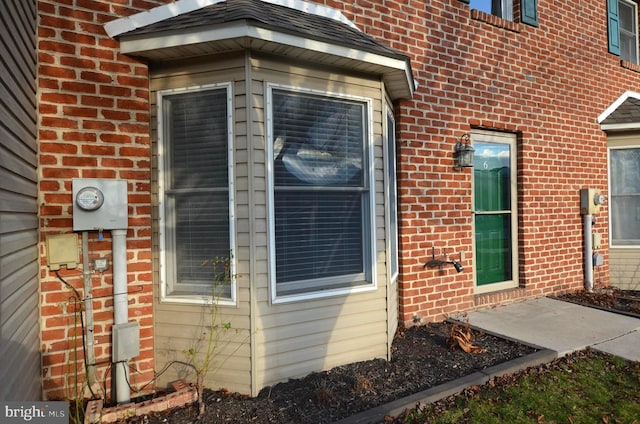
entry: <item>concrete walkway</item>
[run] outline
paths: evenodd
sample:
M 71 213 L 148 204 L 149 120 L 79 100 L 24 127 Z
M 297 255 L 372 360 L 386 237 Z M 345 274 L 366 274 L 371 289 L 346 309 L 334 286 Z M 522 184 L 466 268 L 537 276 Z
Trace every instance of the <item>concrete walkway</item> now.
M 490 378 L 512 373 L 544 363 L 550 362 L 557 357 L 588 347 L 634 361 L 640 361 L 640 319 L 548 298 L 540 298 L 473 312 L 453 318 L 463 321 L 468 320 L 472 326 L 485 332 L 541 348 L 538 352 L 477 372 L 462 378 L 389 403 L 342 420 L 335 424 L 359 424 L 380 423 L 386 415 L 395 416 L 419 403 L 427 404 L 459 392 L 472 385 L 481 385 L 488 382 Z
M 634 361 L 640 361 L 640 319 L 549 298 L 540 298 L 468 313 L 467 317 L 471 325 L 486 332 L 555 351 L 561 356 L 588 347 Z

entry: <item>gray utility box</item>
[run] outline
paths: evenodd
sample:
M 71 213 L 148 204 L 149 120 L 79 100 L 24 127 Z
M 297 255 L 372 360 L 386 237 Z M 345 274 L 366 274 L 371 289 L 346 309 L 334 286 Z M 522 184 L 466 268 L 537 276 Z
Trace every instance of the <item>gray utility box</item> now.
M 132 321 L 121 324 L 114 324 L 112 328 L 112 358 L 113 362 L 121 362 L 139 356 L 140 339 L 139 332 L 139 326 L 137 322 Z
M 120 229 L 128 229 L 127 181 L 115 179 L 72 179 L 73 201 L 73 231 L 96 231 Z

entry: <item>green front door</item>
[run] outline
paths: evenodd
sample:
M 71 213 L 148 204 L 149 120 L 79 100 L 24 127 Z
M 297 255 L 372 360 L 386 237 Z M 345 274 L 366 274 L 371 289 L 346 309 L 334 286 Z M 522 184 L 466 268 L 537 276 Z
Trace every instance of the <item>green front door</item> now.
M 481 134 L 474 134 L 474 145 L 476 152 L 474 160 L 474 182 L 475 276 L 477 288 L 482 292 L 507 288 L 515 286 L 514 225 L 515 221 L 514 196 L 515 182 L 514 139 L 510 136 Z

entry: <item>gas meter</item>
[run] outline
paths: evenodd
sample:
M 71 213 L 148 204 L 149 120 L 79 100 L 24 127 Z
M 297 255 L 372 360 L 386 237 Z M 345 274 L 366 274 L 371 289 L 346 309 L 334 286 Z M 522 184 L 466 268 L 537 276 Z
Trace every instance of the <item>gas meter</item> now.
M 128 221 L 127 184 L 126 180 L 106 179 L 72 179 L 73 208 L 73 231 L 97 231 L 117 229 L 127 229 Z

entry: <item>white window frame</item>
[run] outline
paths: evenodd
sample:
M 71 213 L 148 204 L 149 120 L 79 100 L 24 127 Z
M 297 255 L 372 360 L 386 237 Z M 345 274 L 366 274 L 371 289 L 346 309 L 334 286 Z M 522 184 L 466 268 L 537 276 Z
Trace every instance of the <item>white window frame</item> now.
M 275 304 L 318 299 L 355 293 L 373 291 L 377 289 L 376 255 L 375 176 L 375 147 L 373 141 L 373 99 L 364 97 L 349 95 L 342 93 L 311 89 L 268 82 L 265 88 L 267 131 L 266 147 L 267 153 L 266 163 L 267 173 L 268 226 L 269 260 L 269 274 L 271 302 Z M 281 295 L 277 294 L 276 265 L 275 214 L 275 200 L 274 196 L 275 180 L 273 163 L 274 161 L 273 90 L 282 90 L 291 92 L 359 102 L 364 103 L 367 119 L 366 150 L 364 154 L 367 164 L 364 177 L 368 192 L 366 197 L 367 209 L 366 220 L 363 224 L 363 231 L 369 231 L 365 236 L 366 242 L 363 249 L 364 261 L 364 279 L 354 279 L 350 276 L 337 277 L 307 280 L 313 286 L 325 283 L 344 283 L 362 281 L 361 285 L 333 289 L 312 291 L 297 294 Z
M 397 210 L 398 202 L 397 179 L 396 150 L 396 139 L 395 134 L 396 128 L 395 118 L 393 114 L 393 109 L 389 103 L 385 101 L 385 108 L 383 129 L 384 133 L 385 179 L 385 221 L 387 245 L 387 261 L 388 265 L 387 270 L 390 276 L 391 284 L 395 283 L 399 274 L 399 245 L 398 214 Z M 390 206 L 395 205 L 395 209 Z
M 622 144 L 615 146 L 609 146 L 607 150 L 608 185 L 609 199 L 609 245 L 611 248 L 622 249 L 632 249 L 637 250 L 640 246 L 640 242 L 637 244 L 627 244 L 621 245 L 617 244 L 613 238 L 613 205 L 613 201 L 614 193 L 612 185 L 613 177 L 612 178 L 611 155 L 611 150 L 624 150 L 631 149 L 640 150 L 640 144 L 632 144 L 626 145 Z
M 227 97 L 227 124 L 228 132 L 227 136 L 228 174 L 229 220 L 230 261 L 231 289 L 230 298 L 217 299 L 217 305 L 236 305 L 237 294 L 236 279 L 236 260 L 235 255 L 236 251 L 234 206 L 235 202 L 234 195 L 235 190 L 234 186 L 233 125 L 233 96 L 231 83 L 218 83 L 163 90 L 156 92 L 157 102 L 157 113 L 158 155 L 157 164 L 158 186 L 159 241 L 160 253 L 160 301 L 168 303 L 211 304 L 214 300 L 212 296 L 199 293 L 189 294 L 171 294 L 169 289 L 172 284 L 168 275 L 168 258 L 167 239 L 168 235 L 165 230 L 167 223 L 167 218 L 165 208 L 165 173 L 170 172 L 166 167 L 165 139 L 163 101 L 165 96 L 202 91 L 225 89 Z
M 630 33 L 622 28 L 621 22 L 619 24 L 620 50 L 620 55 L 621 59 L 626 60 L 632 63 L 637 64 L 639 63 L 638 58 L 639 58 L 638 15 L 638 6 L 636 2 L 628 0 L 618 0 L 618 6 L 619 20 L 622 21 L 621 10 L 620 4 L 624 3 L 632 8 L 633 12 L 632 11 L 633 24 L 632 26 L 634 31 Z M 623 34 L 633 38 L 635 45 L 634 58 L 626 58 L 626 59 L 622 57 L 622 39 Z

